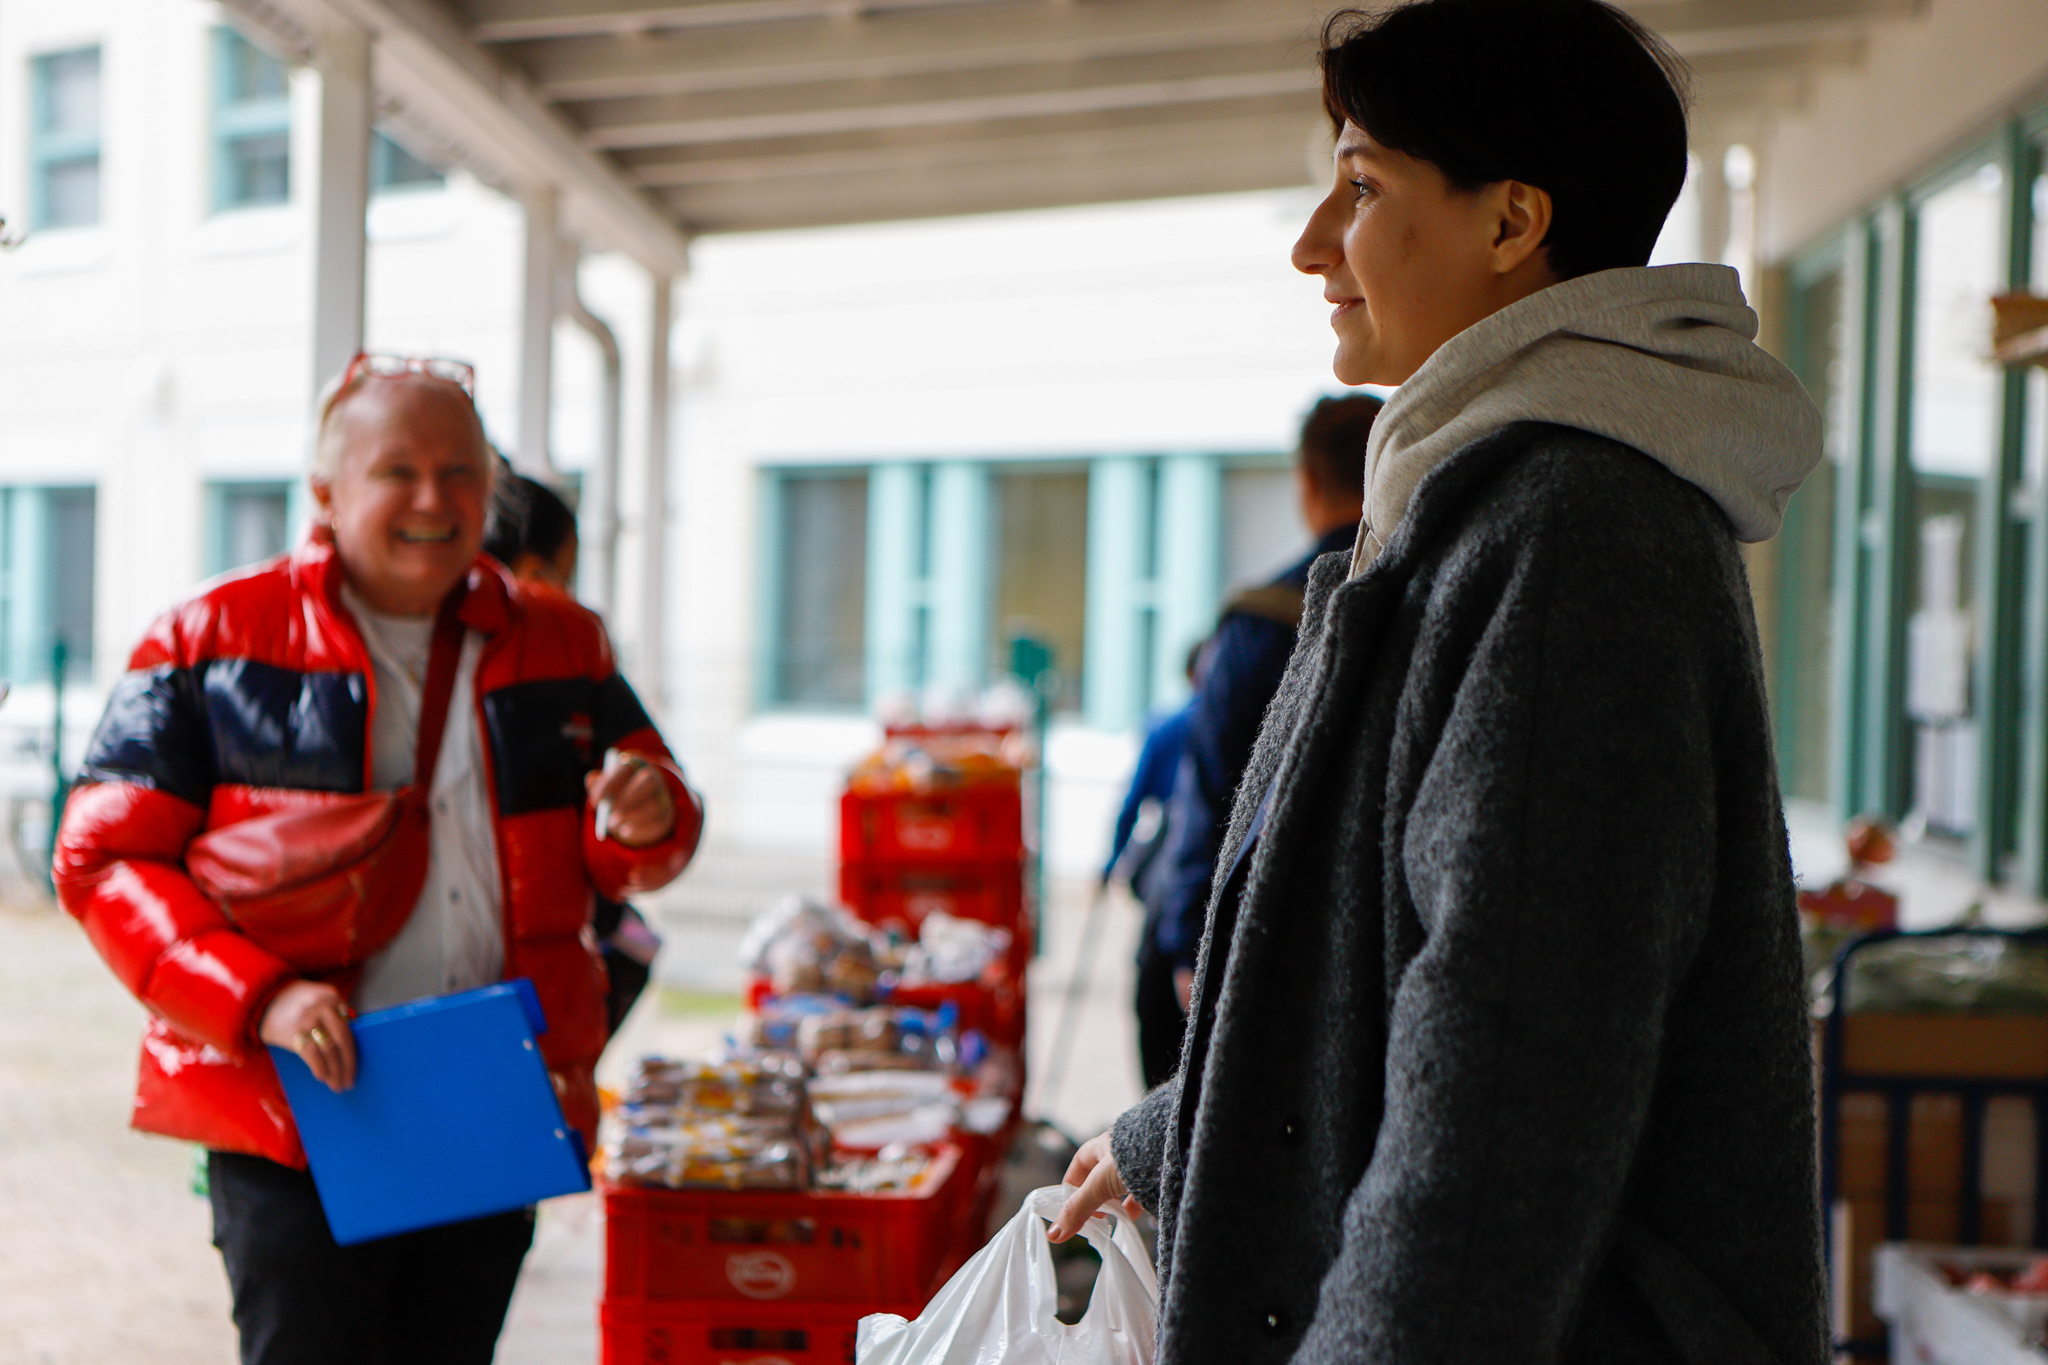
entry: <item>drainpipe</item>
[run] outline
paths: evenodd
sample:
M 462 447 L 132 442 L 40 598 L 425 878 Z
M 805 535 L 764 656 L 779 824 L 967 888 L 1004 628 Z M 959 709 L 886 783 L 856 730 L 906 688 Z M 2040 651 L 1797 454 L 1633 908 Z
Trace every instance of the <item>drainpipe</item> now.
M 595 570 L 587 577 L 584 598 L 600 613 L 610 613 L 615 604 L 619 518 L 619 486 L 623 389 L 620 348 L 613 330 L 590 310 L 580 297 L 577 271 L 578 253 L 565 245 L 561 252 L 560 306 L 564 315 L 588 332 L 602 353 L 604 384 L 598 457 L 579 509 L 579 518 L 592 529 L 585 543 Z

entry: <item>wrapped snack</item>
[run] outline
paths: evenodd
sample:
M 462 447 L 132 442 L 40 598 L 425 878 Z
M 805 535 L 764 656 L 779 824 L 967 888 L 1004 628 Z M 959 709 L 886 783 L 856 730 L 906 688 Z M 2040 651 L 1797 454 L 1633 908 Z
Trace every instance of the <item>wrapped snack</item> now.
M 980 978 L 991 966 L 1005 958 L 1011 943 L 1011 934 L 1007 929 L 937 911 L 927 913 L 920 927 L 918 943 L 906 952 L 901 974 L 904 984 L 971 982 Z
M 807 1152 L 792 1124 L 736 1118 L 709 1118 L 677 1123 L 637 1121 L 647 1117 L 625 1110 L 608 1121 L 604 1144 L 607 1173 L 617 1181 L 682 1188 L 693 1187 L 793 1189 L 806 1184 Z
M 768 979 L 773 995 L 832 994 L 858 1004 L 873 999 L 880 971 L 868 928 L 848 913 L 801 897 L 788 897 L 755 919 L 740 947 L 741 962 L 751 971 Z
M 942 1140 L 960 1120 L 959 1098 L 949 1078 L 936 1072 L 870 1071 L 815 1077 L 811 1084 L 812 1112 L 839 1148 L 880 1148 L 893 1143 L 926 1144 Z
M 796 1030 L 797 1053 L 819 1073 L 867 1070 L 927 1070 L 951 1067 L 957 1058 L 957 1047 L 949 1032 L 950 1024 L 943 1016 L 908 1008 L 875 1007 L 816 1014 L 804 1018 Z
M 805 1135 L 805 1096 L 802 1063 L 788 1054 L 764 1054 L 715 1062 L 643 1058 L 601 1128 L 606 1171 L 616 1181 L 677 1187 L 798 1188 L 807 1183 L 810 1164 Z
M 929 1151 L 898 1143 L 884 1147 L 872 1155 L 840 1154 L 818 1172 L 818 1187 L 865 1194 L 904 1194 L 916 1189 L 933 1165 Z
M 686 1116 L 734 1115 L 792 1120 L 801 1113 L 804 1095 L 802 1064 L 793 1056 L 766 1053 L 717 1063 L 646 1057 L 636 1067 L 621 1098 L 621 1109 L 640 1112 L 667 1110 Z

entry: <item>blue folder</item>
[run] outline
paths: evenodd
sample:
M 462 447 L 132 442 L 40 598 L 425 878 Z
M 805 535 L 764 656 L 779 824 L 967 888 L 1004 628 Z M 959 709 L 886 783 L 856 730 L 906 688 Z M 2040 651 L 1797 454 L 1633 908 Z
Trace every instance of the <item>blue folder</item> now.
M 581 1136 L 566 1123 L 535 1039 L 546 1023 L 531 981 L 522 979 L 361 1015 L 352 1025 L 358 1052 L 357 1083 L 338 1095 L 319 1082 L 294 1052 L 271 1047 L 334 1238 L 344 1245 L 525 1207 L 540 1199 L 591 1188 Z

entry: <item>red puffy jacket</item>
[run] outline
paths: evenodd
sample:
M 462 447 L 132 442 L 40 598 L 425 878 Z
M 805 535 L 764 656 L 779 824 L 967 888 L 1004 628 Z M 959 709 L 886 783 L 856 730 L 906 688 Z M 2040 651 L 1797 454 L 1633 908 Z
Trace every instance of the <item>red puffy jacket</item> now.
M 293 805 L 299 793 L 367 790 L 376 683 L 364 642 L 338 597 L 341 574 L 330 539 L 318 532 L 292 554 L 220 582 L 162 616 L 147 633 L 113 691 L 61 823 L 53 872 L 60 900 L 126 986 L 150 1009 L 133 1116 L 134 1127 L 303 1167 L 306 1159 L 271 1060 L 256 1032 L 271 998 L 302 972 L 242 934 L 184 872 L 183 849 L 200 831 Z M 591 1143 L 598 1113 L 592 1070 L 606 1037 L 604 969 L 589 928 L 594 892 L 616 899 L 660 887 L 680 872 L 695 850 L 703 812 L 614 662 L 599 619 L 560 594 L 529 589 L 482 556 L 471 569 L 462 621 L 484 637 L 475 688 L 502 884 L 506 976 L 533 979 L 549 1024 L 539 1043 L 571 1121 Z M 679 816 L 668 840 L 639 849 L 596 838 L 582 780 L 614 745 L 645 755 L 669 783 Z

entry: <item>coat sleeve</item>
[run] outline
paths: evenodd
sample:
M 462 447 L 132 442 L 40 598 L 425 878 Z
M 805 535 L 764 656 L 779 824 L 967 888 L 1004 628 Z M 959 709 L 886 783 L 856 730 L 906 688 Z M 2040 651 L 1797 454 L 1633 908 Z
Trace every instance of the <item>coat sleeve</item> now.
M 1715 685 L 1741 625 L 1670 608 L 1705 596 L 1670 579 L 1702 570 L 1701 556 L 1660 555 L 1646 542 L 1614 553 L 1519 552 L 1434 734 L 1409 760 L 1420 776 L 1393 868 L 1413 909 L 1419 949 L 1391 992 L 1382 1125 L 1370 1160 L 1344 1211 L 1340 1254 L 1324 1279 L 1297 1361 L 1436 1361 L 1448 1364 L 1557 1359 L 1611 1234 L 1650 1109 L 1668 1008 L 1684 977 L 1714 892 L 1717 699 L 1734 690 Z
M 594 746 L 599 753 L 614 746 L 644 758 L 667 784 L 676 812 L 676 824 L 667 838 L 647 846 L 627 847 L 614 839 L 598 839 L 593 810 L 586 801 L 582 830 L 582 846 L 587 869 L 600 896 L 615 901 L 658 889 L 674 879 L 694 856 L 703 828 L 704 808 L 624 677 L 614 671 L 598 684 L 593 720 Z
M 124 985 L 149 1009 L 183 1034 L 237 1056 L 253 1045 L 263 1010 L 278 990 L 296 975 L 290 966 L 237 931 L 216 905 L 199 891 L 182 867 L 184 846 L 203 824 L 211 781 L 204 726 L 186 671 L 152 655 L 147 640 L 132 668 L 115 685 L 86 757 L 81 784 L 71 793 L 61 820 L 52 872 L 60 903 L 82 924 L 90 940 Z
M 1167 1146 L 1171 1140 L 1179 1109 L 1180 1083 L 1177 1076 L 1154 1089 L 1118 1119 L 1111 1131 L 1111 1147 L 1120 1174 L 1127 1188 L 1143 1207 L 1157 1215 Z

